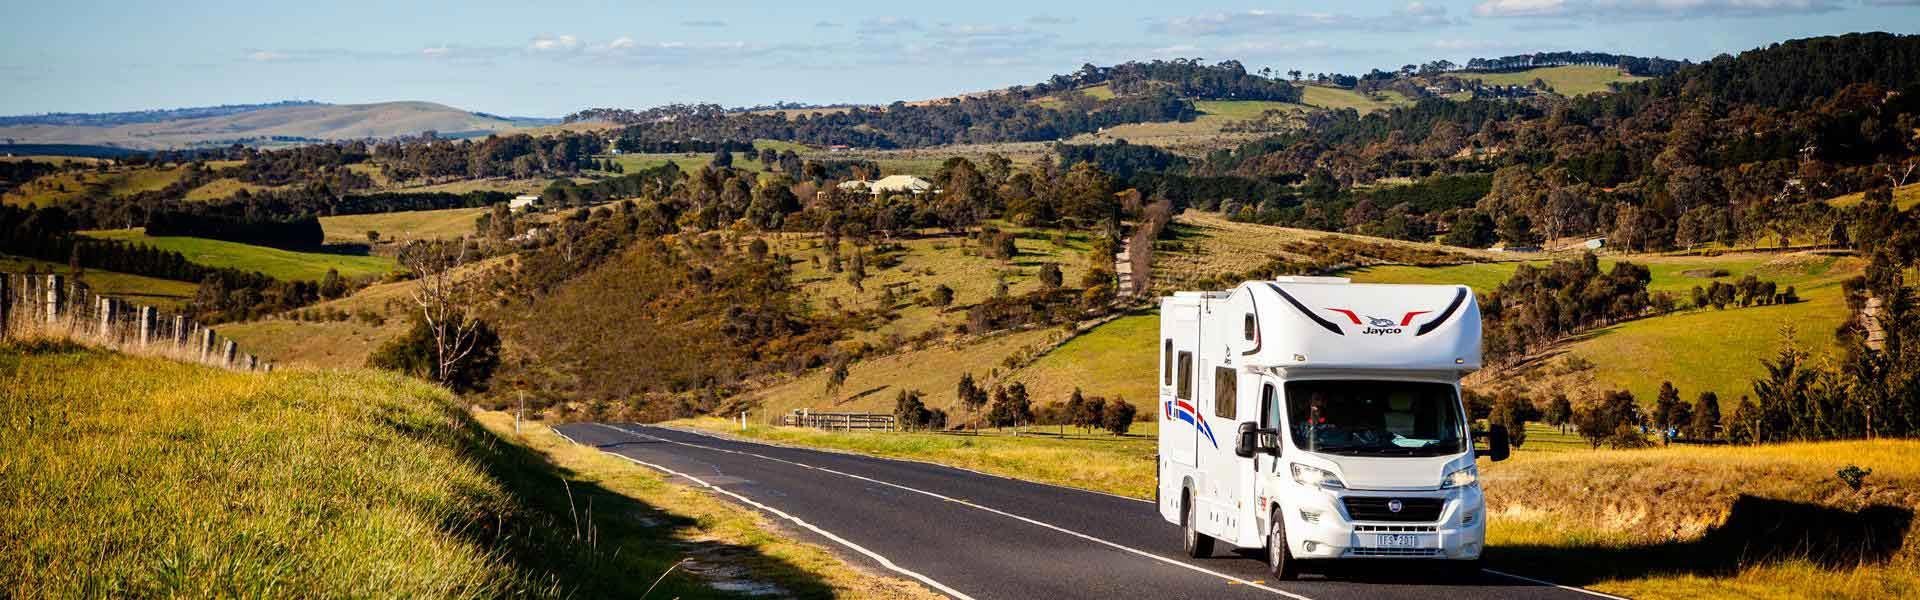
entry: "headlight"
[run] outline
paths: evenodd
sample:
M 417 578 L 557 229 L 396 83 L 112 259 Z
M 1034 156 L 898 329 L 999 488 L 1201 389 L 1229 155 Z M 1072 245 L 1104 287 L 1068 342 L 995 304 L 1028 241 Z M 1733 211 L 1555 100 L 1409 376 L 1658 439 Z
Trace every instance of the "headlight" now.
M 1315 486 L 1332 489 L 1344 489 L 1344 484 L 1336 475 L 1329 471 L 1296 463 L 1291 463 L 1291 470 L 1294 480 L 1302 485 Z
M 1477 467 L 1470 465 L 1468 466 L 1448 473 L 1443 479 L 1441 485 L 1441 489 L 1459 488 L 1475 485 L 1477 481 Z

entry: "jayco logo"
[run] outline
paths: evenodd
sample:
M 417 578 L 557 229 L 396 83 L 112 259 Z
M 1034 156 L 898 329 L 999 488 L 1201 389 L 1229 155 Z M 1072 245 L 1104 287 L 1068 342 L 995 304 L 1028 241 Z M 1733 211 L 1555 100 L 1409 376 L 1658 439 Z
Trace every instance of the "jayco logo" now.
M 1368 316 L 1367 318 L 1371 326 L 1364 329 L 1361 333 L 1371 335 L 1390 335 L 1402 333 L 1403 329 L 1397 326 L 1394 320 Z
M 1399 321 L 1367 315 L 1364 322 L 1361 315 L 1351 309 L 1330 307 L 1325 310 L 1339 313 L 1347 317 L 1354 324 L 1363 326 L 1362 334 L 1384 336 L 1401 334 L 1416 316 L 1430 312 L 1428 311 L 1408 311 Z

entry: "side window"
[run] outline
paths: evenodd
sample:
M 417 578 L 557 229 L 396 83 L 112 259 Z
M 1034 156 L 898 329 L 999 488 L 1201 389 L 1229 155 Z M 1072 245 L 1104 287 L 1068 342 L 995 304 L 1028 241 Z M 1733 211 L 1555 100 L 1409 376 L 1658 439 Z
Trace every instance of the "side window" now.
M 1256 317 L 1252 314 L 1248 314 L 1244 316 L 1243 327 L 1243 332 L 1244 340 L 1250 342 L 1256 340 Z
M 1224 419 L 1235 419 L 1237 411 L 1237 373 L 1233 368 L 1217 367 L 1215 371 L 1215 413 L 1217 417 Z
M 1278 393 L 1275 387 L 1271 383 L 1262 385 L 1260 427 L 1264 429 L 1277 429 L 1280 425 L 1280 410 Z
M 1173 383 L 1174 371 L 1174 354 L 1171 339 L 1164 340 L 1163 353 L 1163 386 L 1171 386 Z
M 1192 375 L 1192 356 L 1190 352 L 1182 351 L 1178 353 L 1178 379 L 1176 392 L 1179 399 L 1191 401 L 1193 388 Z

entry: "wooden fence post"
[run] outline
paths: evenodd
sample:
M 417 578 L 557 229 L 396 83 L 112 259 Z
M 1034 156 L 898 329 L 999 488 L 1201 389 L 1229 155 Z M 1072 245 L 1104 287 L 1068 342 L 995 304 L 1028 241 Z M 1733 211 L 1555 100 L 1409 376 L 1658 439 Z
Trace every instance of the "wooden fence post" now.
M 201 327 L 200 356 L 200 361 L 203 363 L 211 364 L 214 350 L 216 333 L 212 328 Z
M 174 325 L 171 337 L 175 346 L 180 349 L 184 350 L 187 346 L 190 333 L 187 320 L 184 315 L 176 315 L 173 321 Z
M 96 313 L 99 323 L 98 336 L 111 343 L 116 337 L 112 328 L 115 306 L 112 298 L 102 296 L 97 298 L 97 308 Z
M 47 287 L 45 297 L 47 319 L 50 323 L 58 319 L 63 310 L 64 291 L 63 278 L 56 274 L 49 274 L 47 278 Z
M 138 313 L 139 329 L 139 344 L 142 348 L 149 346 L 154 337 L 157 314 L 154 308 L 150 306 L 141 306 Z
M 224 341 L 225 342 L 222 348 L 222 365 L 230 368 L 235 366 L 237 358 L 237 343 L 230 339 Z

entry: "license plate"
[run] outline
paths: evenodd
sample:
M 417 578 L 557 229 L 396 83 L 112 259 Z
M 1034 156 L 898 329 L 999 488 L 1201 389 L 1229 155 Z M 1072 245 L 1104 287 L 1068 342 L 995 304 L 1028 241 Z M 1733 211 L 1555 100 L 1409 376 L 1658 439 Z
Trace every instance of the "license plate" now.
M 1376 543 L 1377 547 L 1386 548 L 1415 548 L 1419 547 L 1419 536 L 1415 534 L 1378 534 L 1376 537 Z

